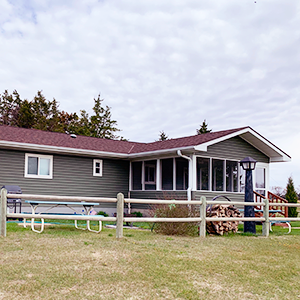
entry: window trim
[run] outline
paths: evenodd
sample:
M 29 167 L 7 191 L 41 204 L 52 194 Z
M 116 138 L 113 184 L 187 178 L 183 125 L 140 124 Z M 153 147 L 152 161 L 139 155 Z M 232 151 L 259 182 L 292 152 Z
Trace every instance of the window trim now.
M 103 173 L 103 160 L 99 159 L 93 159 L 93 176 L 100 177 L 102 177 Z M 100 163 L 100 173 L 96 173 L 96 163 Z
M 27 178 L 31 178 L 48 179 L 53 179 L 53 155 L 45 155 L 29 153 L 25 153 L 25 160 L 24 177 Z M 38 172 L 39 174 L 40 166 L 40 160 L 41 158 L 48 159 L 50 160 L 49 169 L 49 175 L 32 174 L 28 174 L 28 158 L 30 157 L 34 157 L 38 158 Z

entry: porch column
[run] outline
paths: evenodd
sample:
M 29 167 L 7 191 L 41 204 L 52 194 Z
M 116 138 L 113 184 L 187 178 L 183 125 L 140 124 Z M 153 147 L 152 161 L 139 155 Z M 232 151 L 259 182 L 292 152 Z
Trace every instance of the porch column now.
M 157 159 L 156 172 L 156 190 L 161 190 L 161 185 L 162 181 L 161 174 L 161 160 L 159 159 Z
M 143 160 L 142 165 L 142 172 L 141 176 L 142 182 L 142 189 L 144 192 L 145 188 L 145 163 Z
M 192 183 L 191 185 L 192 191 L 196 191 L 197 189 L 197 158 L 194 154 L 192 157 Z
M 133 187 L 132 186 L 132 163 L 130 160 L 129 171 L 129 191 L 131 191 Z
M 209 158 L 209 191 L 212 191 L 213 182 L 212 175 L 212 158 Z
M 173 189 L 175 192 L 176 188 L 176 159 L 174 156 L 173 161 Z

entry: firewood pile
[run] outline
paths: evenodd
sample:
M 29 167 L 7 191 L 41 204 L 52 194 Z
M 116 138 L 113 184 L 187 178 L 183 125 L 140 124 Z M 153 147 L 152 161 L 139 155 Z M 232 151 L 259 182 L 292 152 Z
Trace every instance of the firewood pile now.
M 207 232 L 210 234 L 223 235 L 229 232 L 231 232 L 235 233 L 238 231 L 238 227 L 239 221 L 214 221 L 212 222 L 207 222 L 206 226 L 207 228 Z M 219 203 L 218 205 L 214 205 L 208 208 L 207 213 L 207 217 L 240 217 L 241 215 L 239 210 L 232 205 L 224 204 L 220 205 Z

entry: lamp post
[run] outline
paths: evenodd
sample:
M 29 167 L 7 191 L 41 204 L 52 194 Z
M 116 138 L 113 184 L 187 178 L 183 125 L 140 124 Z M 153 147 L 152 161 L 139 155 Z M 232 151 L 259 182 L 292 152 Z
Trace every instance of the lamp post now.
M 254 202 L 253 195 L 253 187 L 252 174 L 252 170 L 254 170 L 256 165 L 256 160 L 250 157 L 247 157 L 240 161 L 240 164 L 245 171 L 246 171 L 245 188 L 245 202 Z M 255 221 L 247 221 L 245 222 L 244 223 L 244 232 L 256 233 Z M 245 206 L 244 209 L 244 213 L 245 217 L 253 217 L 255 216 L 254 211 L 254 206 Z

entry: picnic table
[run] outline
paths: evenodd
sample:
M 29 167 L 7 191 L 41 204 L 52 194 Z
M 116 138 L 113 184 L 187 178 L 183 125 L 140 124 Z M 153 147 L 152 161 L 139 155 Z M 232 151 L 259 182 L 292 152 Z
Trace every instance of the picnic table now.
M 26 200 L 25 202 L 31 205 L 32 214 L 36 215 L 36 218 L 31 218 L 31 229 L 35 232 L 39 233 L 43 232 L 44 228 L 44 220 L 42 216 L 47 212 L 52 209 L 63 206 L 67 207 L 73 211 L 73 214 L 88 215 L 93 215 L 93 207 L 99 205 L 99 203 L 89 202 L 66 202 L 48 201 Z M 73 221 L 76 229 L 87 230 L 92 232 L 99 233 L 102 229 L 102 222 L 98 220 L 99 224 L 99 230 L 92 230 L 90 227 L 90 220 L 87 220 L 86 227 L 82 228 L 78 227 L 77 219 Z M 41 229 L 39 230 L 35 229 L 35 224 L 36 226 L 35 219 L 41 219 Z M 48 207 L 48 209 L 42 211 L 37 213 L 36 211 L 38 207 Z M 82 207 L 85 209 L 80 212 L 72 207 Z M 23 225 L 26 229 L 26 217 L 23 218 Z M 53 219 L 55 219 L 55 215 L 60 215 L 63 213 L 53 213 Z M 70 215 L 69 213 L 65 215 Z

